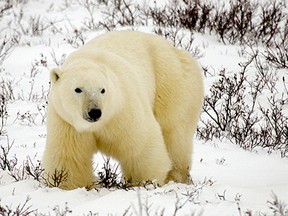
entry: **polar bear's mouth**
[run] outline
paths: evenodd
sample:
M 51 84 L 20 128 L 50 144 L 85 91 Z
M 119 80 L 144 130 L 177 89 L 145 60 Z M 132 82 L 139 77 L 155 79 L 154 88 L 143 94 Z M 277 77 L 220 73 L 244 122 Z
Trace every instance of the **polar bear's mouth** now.
M 87 120 L 88 122 L 92 122 L 92 123 L 97 121 L 101 118 L 102 114 L 102 111 L 99 109 L 93 109 L 89 110 L 86 114 L 85 112 L 84 119 Z

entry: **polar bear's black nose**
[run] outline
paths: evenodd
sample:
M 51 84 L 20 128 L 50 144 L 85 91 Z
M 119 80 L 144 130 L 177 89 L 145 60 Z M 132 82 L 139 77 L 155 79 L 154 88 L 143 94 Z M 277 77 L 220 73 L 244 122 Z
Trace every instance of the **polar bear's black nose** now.
M 91 109 L 88 113 L 89 120 L 92 122 L 95 122 L 101 117 L 102 113 L 100 109 Z

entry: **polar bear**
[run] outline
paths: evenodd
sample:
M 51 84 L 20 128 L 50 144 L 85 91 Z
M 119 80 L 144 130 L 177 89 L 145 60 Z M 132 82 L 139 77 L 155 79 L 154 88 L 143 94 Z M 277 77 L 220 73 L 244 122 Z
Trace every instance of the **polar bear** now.
M 43 162 L 45 172 L 52 175 L 63 170 L 68 173 L 65 179 L 58 187 L 65 189 L 73 189 L 79 187 L 91 187 L 95 181 L 93 173 L 92 160 L 93 154 L 99 151 L 119 161 L 124 178 L 134 185 L 139 185 L 148 180 L 156 181 L 160 186 L 171 180 L 177 182 L 190 183 L 189 169 L 191 165 L 192 141 L 203 102 L 203 83 L 201 70 L 188 52 L 175 48 L 168 42 L 159 36 L 133 31 L 114 31 L 98 37 L 92 40 L 78 50 L 69 55 L 60 69 L 52 69 L 51 74 L 51 87 L 48 104 L 47 131 L 47 139 Z

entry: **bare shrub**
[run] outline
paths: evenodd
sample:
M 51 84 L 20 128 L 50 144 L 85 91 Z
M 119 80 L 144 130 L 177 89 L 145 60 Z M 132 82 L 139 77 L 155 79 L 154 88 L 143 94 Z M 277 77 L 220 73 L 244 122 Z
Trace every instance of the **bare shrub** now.
M 279 69 L 282 68 L 288 68 L 288 20 L 287 20 L 284 26 L 285 26 L 283 32 L 282 30 L 279 36 L 279 39 L 274 39 L 273 42 L 274 46 L 272 47 L 266 47 L 266 49 L 263 54 L 263 55 L 268 62 L 269 62 L 275 67 Z
M 31 36 L 41 36 L 43 34 L 44 30 L 48 29 L 51 26 L 50 23 L 46 22 L 42 17 L 38 15 L 39 16 L 31 16 L 29 22 L 30 28 L 29 26 L 30 31 L 26 30 L 26 34 L 30 33 Z
M 271 71 L 269 67 L 260 61 L 257 55 L 253 55 L 248 62 L 240 64 L 241 71 L 230 76 L 227 76 L 225 68 L 219 72 L 220 79 L 213 84 L 210 90 L 210 94 L 205 97 L 203 109 L 204 113 L 208 118 L 202 118 L 201 123 L 204 125 L 198 127 L 198 136 L 202 139 L 208 140 L 216 138 L 226 138 L 246 149 L 251 150 L 258 146 L 266 148 L 270 151 L 275 150 L 279 150 L 282 157 L 287 157 L 288 147 L 287 145 L 288 141 L 288 118 L 283 110 L 283 106 L 288 102 L 280 98 L 276 93 L 275 87 L 277 79 L 276 75 Z M 247 68 L 254 61 L 257 72 L 254 78 L 248 77 Z M 265 108 L 259 100 L 268 101 L 269 106 Z M 267 93 L 268 97 L 263 97 L 263 93 Z
M 13 7 L 12 1 L 8 0 L 5 0 L 3 4 L 0 8 L 0 18 L 3 17 L 4 13 L 9 10 Z
M 268 45 L 268 47 L 271 43 L 271 40 L 276 37 L 276 35 L 280 34 L 281 28 L 280 24 L 282 20 L 284 20 L 286 15 L 285 15 L 284 11 L 285 7 L 286 7 L 284 2 L 274 1 L 270 1 L 263 3 L 263 5 L 260 5 L 261 11 L 260 16 L 260 20 L 258 25 L 255 25 L 254 34 L 255 39 L 259 40 L 264 44 Z
M 236 73 L 232 76 L 227 77 L 225 68 L 219 72 L 220 79 L 212 85 L 210 91 L 210 95 L 205 97 L 203 109 L 204 113 L 210 117 L 206 123 L 203 119 L 204 127 L 198 129 L 199 134 L 201 139 L 221 138 L 224 132 L 231 133 L 233 126 L 236 126 L 239 119 L 245 113 L 253 113 L 247 109 L 243 110 L 244 105 L 243 96 L 246 88 L 245 84 L 246 80 L 246 68 L 238 74 Z
M 31 210 L 31 207 L 33 206 L 28 206 L 28 203 L 31 199 L 32 198 L 28 196 L 23 204 L 20 204 L 14 209 L 9 206 L 2 206 L 0 203 L 0 215 L 14 216 L 28 216 L 34 214 L 34 212 L 37 210 Z
M 223 43 L 227 40 L 228 42 L 233 44 L 237 42 L 244 43 L 246 39 L 247 34 L 253 29 L 252 16 L 255 12 L 256 5 L 253 5 L 250 0 L 240 0 L 236 1 L 230 1 L 230 9 L 224 9 L 224 7 L 216 9 L 214 20 L 214 23 L 212 20 L 212 27 L 215 31 L 220 37 Z
M 39 182 L 42 182 L 42 177 L 44 169 L 42 168 L 41 161 L 37 161 L 35 165 L 29 156 L 20 167 L 17 167 L 18 163 L 18 159 L 17 159 L 16 155 L 12 156 L 11 157 L 10 152 L 14 143 L 14 140 L 11 144 L 8 137 L 7 138 L 7 143 L 5 147 L 1 145 L 0 150 L 0 168 L 5 171 L 7 171 L 10 176 L 16 181 L 20 181 L 25 179 L 29 179 L 31 177 L 35 180 Z
M 24 92 L 22 88 L 21 91 L 21 95 L 19 92 L 18 96 L 18 100 L 19 99 L 23 101 L 30 101 L 34 103 L 36 102 L 40 102 L 47 101 L 48 95 L 48 90 L 44 89 L 44 86 L 42 86 L 41 91 L 41 93 L 40 93 L 34 89 L 35 83 L 35 81 L 33 77 L 29 82 L 30 86 L 29 90 Z
M 117 26 L 130 26 L 143 25 L 145 22 L 145 17 L 142 16 L 144 10 L 140 9 L 140 5 L 132 3 L 132 1 L 128 0 L 115 0 L 110 2 L 110 4 L 108 3 L 107 7 L 107 11 L 103 12 L 104 16 L 103 19 L 104 20 L 99 22 L 99 27 L 104 29 L 108 31 L 114 30 Z
M 42 182 L 42 178 L 44 171 L 44 167 L 43 169 L 42 164 L 40 160 L 39 159 L 35 165 L 29 156 L 26 161 L 24 163 L 24 169 L 27 175 L 27 176 L 31 177 L 35 180 L 39 182 Z
M 118 171 L 119 165 L 113 167 L 111 164 L 110 159 L 110 158 L 105 159 L 105 160 L 101 171 L 98 171 L 98 178 L 99 178 L 96 183 L 97 186 L 108 188 L 126 188 L 125 184 L 122 179 L 121 180 L 119 169 Z
M 173 2 L 166 6 L 162 8 L 152 7 L 149 8 L 149 14 L 153 21 L 154 25 L 162 27 L 171 27 L 182 28 L 187 29 L 191 31 L 195 30 L 197 31 L 204 32 L 206 27 L 211 26 L 210 19 L 211 13 L 214 8 L 211 3 L 202 2 L 198 1 L 182 1 L 179 3 Z
M 34 36 L 39 36 L 39 32 L 42 27 L 40 27 L 41 24 L 41 26 L 45 25 L 41 22 L 40 24 L 40 19 L 39 15 L 38 18 L 30 16 L 30 22 L 31 23 L 27 24 L 27 21 L 23 19 L 24 17 L 24 13 L 23 4 L 19 10 L 20 11 L 13 11 L 14 15 L 14 19 L 12 20 L 16 23 L 10 23 L 11 26 L 13 24 L 17 26 L 19 32 L 19 29 L 21 33 L 25 35 L 32 35 L 33 32 L 37 34 Z
M 64 210 L 63 208 L 62 210 L 58 205 L 53 208 L 54 214 L 55 212 L 55 216 L 65 216 L 69 214 L 72 214 L 72 210 L 68 207 L 68 203 L 66 201 L 65 206 Z
M 285 27 L 281 27 L 281 23 L 284 24 L 283 21 L 288 14 L 284 12 L 287 8 L 283 2 L 278 2 L 274 0 L 270 0 L 264 3 L 253 3 L 249 0 L 240 0 L 236 1 L 229 1 L 229 8 L 224 7 L 216 8 L 213 12 L 214 16 L 210 16 L 211 23 L 210 27 L 210 31 L 215 31 L 219 35 L 222 42 L 224 43 L 227 41 L 232 44 L 239 42 L 243 44 L 247 42 L 252 42 L 255 44 L 261 43 L 267 46 L 273 45 L 272 39 L 278 36 L 282 31 L 283 33 Z
M 15 100 L 14 91 L 13 93 L 14 84 L 14 80 L 6 80 L 2 79 L 0 83 L 1 86 L 0 91 L 1 94 L 4 95 L 4 96 L 7 101 L 14 100 Z
M 15 42 L 10 39 L 6 38 L 8 37 L 6 36 L 0 38 L 0 66 L 9 55 L 13 49 L 15 45 Z
M 48 102 L 47 100 L 42 104 L 37 106 L 37 108 L 38 112 L 41 117 L 41 124 L 44 124 L 46 122 L 47 116 L 47 112 Z
M 204 188 L 212 186 L 215 182 L 210 179 L 205 178 L 202 182 L 198 182 L 193 185 L 193 187 L 189 187 L 185 192 L 181 193 L 180 193 L 176 190 L 173 189 L 160 191 L 155 192 L 155 194 L 160 195 L 168 195 L 166 194 L 172 195 L 175 199 L 174 205 L 174 209 L 173 210 L 169 210 L 168 215 L 174 215 L 172 216 L 182 215 L 183 213 L 181 215 L 181 209 L 182 209 L 188 205 L 192 205 L 197 203 L 196 199 L 198 199 Z M 164 214 L 166 209 L 162 206 L 154 206 L 153 207 L 154 203 L 149 202 L 149 197 L 148 195 L 144 201 L 138 189 L 137 194 L 137 201 L 138 201 L 136 206 L 132 205 L 126 209 L 124 214 L 122 215 L 144 215 L 148 216 L 153 215 L 167 215 L 165 214 Z M 197 214 L 193 211 L 188 214 L 191 215 L 199 215 L 199 216 L 203 215 L 203 211 L 201 211 Z
M 288 145 L 287 147 L 288 139 L 288 118 L 284 113 L 283 107 L 284 103 L 283 99 L 276 98 L 275 94 L 268 100 L 269 102 L 269 106 L 270 107 L 266 108 L 260 106 L 260 109 L 264 118 L 264 122 L 260 129 L 259 137 L 260 135 L 261 137 L 261 146 L 266 147 L 270 149 L 270 151 L 275 150 L 280 150 L 281 154 L 281 157 L 288 157 Z
M 16 167 L 16 166 L 12 169 L 14 170 L 9 171 L 8 174 L 16 181 L 21 181 L 29 178 L 26 173 L 24 167 L 24 162 L 23 165 L 19 167 Z M 16 156 L 15 157 L 16 159 Z
M 0 124 L 1 122 L 0 129 L 0 136 L 5 135 L 5 132 L 4 127 L 6 123 L 6 121 L 8 117 L 8 107 L 7 109 L 8 101 L 10 100 L 14 97 L 13 95 L 12 86 L 8 83 L 3 80 L 0 83 L 0 88 L 1 86 L 0 93 Z
M 0 164 L 0 168 L 5 171 L 5 170 L 12 171 L 13 171 L 17 164 L 18 160 L 16 157 L 17 156 L 10 157 L 10 151 L 13 145 L 14 141 L 11 144 L 10 142 L 8 136 L 7 139 L 7 143 L 6 147 L 1 145 Z
M 99 0 L 97 5 L 94 0 L 79 0 L 79 2 L 80 6 L 84 7 L 87 11 L 89 15 L 89 17 L 84 20 L 84 26 L 88 29 L 93 30 L 97 30 L 99 27 L 99 25 L 97 21 L 96 22 L 95 14 L 95 10 L 99 5 Z
M 13 81 L 9 80 L 7 81 L 5 80 L 1 80 L 0 83 L 0 136 L 2 136 L 6 134 L 6 132 L 4 128 L 7 119 L 9 115 L 8 114 L 8 101 L 16 99 L 14 98 L 13 89 Z
M 37 74 L 39 74 L 41 70 L 40 68 L 43 67 L 47 68 L 48 64 L 47 61 L 47 57 L 42 53 L 40 53 L 40 59 L 33 59 L 35 60 L 31 63 L 31 67 L 29 77 L 31 78 L 35 78 Z
M 58 56 L 57 58 L 56 54 L 54 50 L 51 51 L 51 55 L 53 62 L 58 66 L 56 67 L 61 67 L 65 60 L 66 56 L 66 54 L 62 54 L 60 58 L 58 60 Z
M 0 136 L 2 136 L 6 134 L 5 129 L 4 131 L 4 126 L 6 123 L 6 122 L 8 115 L 7 106 L 7 102 L 4 96 L 4 95 L 1 94 L 0 97 L 0 119 L 1 123 L 0 128 Z
M 19 121 L 21 124 L 30 126 L 35 125 L 37 125 L 35 121 L 38 114 L 36 113 L 32 113 L 29 111 L 23 112 L 25 113 L 20 113 L 20 111 L 18 111 L 17 114 L 16 119 L 15 117 L 14 124 L 17 121 Z
M 193 41 L 194 43 L 194 39 L 193 32 L 189 31 L 188 32 L 178 28 L 171 28 L 161 27 L 157 27 L 153 29 L 154 32 L 159 35 L 166 38 L 166 39 L 171 41 L 175 47 L 183 49 L 191 53 L 194 57 L 198 59 L 202 57 L 203 57 L 203 53 L 200 50 L 198 46 L 194 46 Z
M 282 68 L 288 68 L 288 43 L 286 44 L 277 44 L 276 42 L 275 47 L 276 48 L 266 48 L 266 50 L 264 53 L 264 55 L 267 61 L 271 63 L 273 66 L 279 69 Z
M 12 6 L 11 11 L 11 19 L 8 23 L 8 27 L 13 31 L 18 32 L 16 33 L 21 35 L 36 36 L 42 36 L 45 31 L 51 28 L 55 31 L 55 27 L 54 22 L 45 18 L 41 15 L 37 14 L 31 15 L 26 15 L 25 12 L 25 5 L 27 2 L 27 0 L 10 0 Z
M 85 44 L 86 38 L 83 33 L 84 28 L 80 28 L 80 29 L 76 27 L 68 20 L 70 27 L 72 30 L 72 32 L 65 37 L 67 38 L 64 38 L 64 42 L 65 41 L 73 47 L 75 48 L 79 48 L 81 46 Z
M 164 27 L 178 27 L 179 23 L 178 18 L 176 13 L 174 13 L 173 8 L 170 8 L 170 6 L 166 6 L 163 8 L 156 8 L 158 7 L 152 8 L 150 6 L 149 10 L 150 12 L 149 16 L 150 15 L 153 21 L 153 25 L 155 26 Z
M 68 175 L 69 175 L 68 171 L 63 168 L 64 169 L 58 170 L 56 170 L 52 173 L 51 173 L 48 174 L 44 172 L 43 177 L 44 184 L 50 187 L 60 187 L 63 182 L 67 181 Z
M 67 35 L 65 39 L 63 40 L 65 41 L 73 47 L 75 48 L 79 48 L 81 46 L 85 44 L 86 38 L 83 34 L 82 31 L 75 28 L 72 33 L 72 34 Z
M 179 13 L 175 16 L 177 16 L 179 20 L 176 21 L 179 23 L 179 28 L 180 26 L 190 30 L 195 30 L 197 23 L 199 19 L 199 8 L 198 1 L 187 1 L 183 3 L 185 3 L 185 6 L 183 7 L 180 6 L 179 9 L 176 5 L 176 11 Z
M 273 192 L 272 191 L 271 198 L 272 196 L 272 201 L 268 201 L 267 204 L 268 202 L 269 207 L 272 211 L 275 216 L 287 216 L 288 214 L 288 205 L 283 201 L 279 200 L 279 199 L 275 193 Z
M 88 16 L 84 21 L 84 28 L 92 30 L 103 28 L 109 31 L 113 30 L 118 26 L 128 26 L 147 25 L 150 17 L 154 25 L 159 27 L 182 28 L 192 31 L 204 32 L 207 30 L 215 32 L 220 38 L 222 42 L 235 44 L 239 42 L 242 44 L 252 40 L 255 45 L 261 42 L 268 46 L 273 45 L 273 39 L 284 31 L 285 26 L 283 22 L 287 16 L 287 12 L 285 12 L 286 6 L 283 2 L 278 2 L 274 0 L 270 0 L 264 3 L 253 3 L 249 0 L 230 1 L 228 8 L 223 6 L 217 7 L 210 2 L 194 1 L 188 1 L 184 0 L 177 3 L 173 1 L 161 8 L 156 5 L 147 9 L 140 6 L 140 5 L 129 0 L 108 0 L 102 1 L 78 0 L 80 6 L 86 9 Z M 42 35 L 45 30 L 51 28 L 59 32 L 52 21 L 45 20 L 40 16 L 30 16 L 29 20 L 24 23 L 24 9 L 21 7 L 18 11 L 14 12 L 14 19 L 21 32 L 26 35 L 38 36 Z M 82 33 L 82 29 L 73 29 L 74 35 L 67 39 L 67 43 L 74 44 L 76 40 L 81 42 L 85 41 Z M 105 5 L 104 14 L 102 21 L 98 21 L 95 15 L 97 10 L 101 5 Z
M 204 32 L 207 30 L 214 32 L 218 35 L 223 43 L 229 43 L 233 44 L 238 43 L 243 44 L 247 42 L 252 42 L 255 44 L 261 43 L 267 46 L 273 45 L 272 37 L 274 38 L 283 32 L 286 24 L 282 22 L 287 17 L 286 6 L 283 2 L 278 2 L 274 0 L 270 0 L 264 3 L 254 3 L 250 0 L 229 1 L 229 8 L 225 5 L 215 6 L 210 2 L 200 1 L 187 1 L 183 0 L 178 3 L 173 2 L 161 8 L 156 7 L 149 7 L 149 17 L 151 17 L 154 25 L 159 27 L 182 28 L 192 31 Z

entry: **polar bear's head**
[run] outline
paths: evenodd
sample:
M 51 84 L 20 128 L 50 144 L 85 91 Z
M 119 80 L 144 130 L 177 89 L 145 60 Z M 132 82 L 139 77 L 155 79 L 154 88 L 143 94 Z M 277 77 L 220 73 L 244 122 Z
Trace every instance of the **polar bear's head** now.
M 114 113 L 116 112 L 115 109 L 118 105 L 114 103 L 113 99 L 117 100 L 115 94 L 116 90 L 111 79 L 107 73 L 108 69 L 103 66 L 86 64 L 81 66 L 80 64 L 73 64 L 72 66 L 64 69 L 53 69 L 50 76 L 51 82 L 50 99 L 58 115 L 80 132 L 92 130 L 102 125 L 109 120 Z

